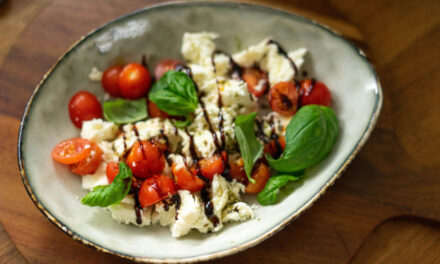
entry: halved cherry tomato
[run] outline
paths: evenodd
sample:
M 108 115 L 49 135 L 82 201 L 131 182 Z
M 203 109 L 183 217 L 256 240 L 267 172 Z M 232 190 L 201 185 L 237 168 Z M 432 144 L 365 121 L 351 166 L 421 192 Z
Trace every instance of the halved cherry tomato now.
M 150 140 L 151 142 L 152 143 L 156 145 L 162 153 L 169 151 L 169 147 L 168 147 L 166 139 L 165 139 L 161 137 L 155 137 Z
M 300 92 L 300 104 L 303 105 L 316 104 L 326 106 L 330 106 L 332 100 L 331 95 L 329 90 L 325 84 L 321 82 L 308 79 L 301 81 Z
M 165 112 L 159 109 L 155 103 L 151 101 L 149 101 L 148 104 L 148 112 L 149 116 L 153 118 L 157 117 L 162 118 L 169 118 L 169 115 Z
M 109 183 L 112 183 L 114 179 L 119 172 L 119 166 L 118 162 L 111 161 L 109 162 L 108 163 L 106 169 L 106 176 L 108 180 Z
M 119 76 L 122 71 L 123 67 L 121 66 L 113 66 L 106 69 L 103 74 L 101 82 L 104 90 L 112 96 L 115 97 L 119 97 L 121 94 L 119 88 Z
M 285 148 L 286 142 L 285 143 L 285 138 L 284 136 L 280 136 L 277 141 L 278 141 L 278 143 L 281 148 L 280 151 L 277 146 L 277 142 L 274 140 L 272 140 L 268 143 L 264 145 L 264 153 L 268 153 L 273 156 L 274 155 L 278 152 L 282 152 Z M 280 153 L 278 153 L 278 154 L 282 154 Z
M 72 139 L 68 139 L 61 142 L 53 149 L 51 154 L 53 159 L 63 164 L 73 164 L 87 158 L 91 150 L 91 143 L 89 140 L 81 138 L 74 138 Z
M 102 161 L 102 156 L 103 152 L 102 151 L 98 145 L 94 143 L 91 143 L 91 150 L 89 153 L 88 157 L 76 163 L 70 165 L 70 170 L 74 173 L 80 175 L 94 174 L 96 171 L 99 167 Z
M 225 158 L 217 154 L 210 158 L 201 160 L 199 162 L 199 166 L 201 173 L 204 177 L 209 179 L 212 180 L 215 174 L 220 174 L 224 172 L 225 166 L 224 167 Z
M 176 182 L 180 189 L 182 189 L 187 190 L 191 192 L 195 192 L 200 190 L 205 186 L 205 182 L 199 178 L 197 176 L 197 170 L 193 168 L 191 170 L 186 167 L 177 168 L 177 164 L 173 164 L 172 167 L 172 172 L 173 174 L 176 178 Z
M 160 150 L 156 145 L 149 141 L 142 140 L 141 142 L 137 141 L 133 146 L 128 155 L 126 162 L 131 169 L 133 173 L 136 177 L 144 178 L 148 178 L 160 173 L 164 170 L 165 164 L 165 158 L 163 154 Z
M 252 179 L 254 179 L 256 183 L 251 183 L 249 182 L 247 186 L 245 188 L 246 193 L 256 194 L 262 191 L 271 175 L 270 170 L 266 164 L 262 163 L 257 163 L 256 167 L 253 172 L 252 175 Z
M 137 99 L 142 97 L 147 94 L 151 84 L 151 77 L 149 71 L 145 67 L 140 64 L 136 63 L 130 63 L 123 68 L 119 76 L 118 85 L 119 83 L 119 89 L 122 96 L 128 99 Z
M 270 88 L 269 96 L 269 100 L 271 108 L 275 111 L 284 116 L 291 116 L 295 114 L 297 110 L 298 100 L 299 95 L 297 90 L 294 84 L 290 82 L 281 82 L 276 84 Z
M 175 186 L 174 181 L 166 176 L 162 175 L 156 175 L 144 181 L 139 191 L 139 200 L 141 207 L 145 208 L 146 207 L 154 204 L 172 195 L 177 192 L 177 188 Z
M 81 91 L 77 93 L 70 99 L 68 107 L 71 120 L 76 127 L 81 128 L 83 121 L 91 120 L 97 118 L 103 118 L 101 104 L 95 96 L 89 92 L 85 91 Z
M 245 68 L 242 74 L 242 79 L 246 82 L 249 92 L 253 94 L 254 96 L 259 97 L 260 97 L 265 94 L 269 86 L 267 73 L 266 73 L 259 69 L 254 67 L 250 68 Z
M 165 59 L 167 60 L 163 60 L 156 65 L 154 72 L 157 80 L 161 78 L 164 74 L 170 70 L 174 70 L 178 65 L 182 65 L 182 63 L 176 60 L 170 59 Z
M 245 170 L 244 169 L 244 160 L 241 158 L 238 159 L 229 163 L 230 175 L 232 178 L 237 180 L 237 181 L 242 183 L 246 185 L 248 182 L 248 181 Z

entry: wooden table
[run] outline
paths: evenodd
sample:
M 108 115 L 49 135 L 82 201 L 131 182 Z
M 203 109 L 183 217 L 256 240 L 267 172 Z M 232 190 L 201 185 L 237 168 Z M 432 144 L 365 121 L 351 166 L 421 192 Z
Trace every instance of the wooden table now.
M 381 117 L 370 139 L 342 177 L 312 208 L 277 235 L 257 246 L 239 254 L 214 261 L 216 263 L 357 263 L 440 263 L 440 257 L 440 178 L 440 90 L 438 86 L 440 82 L 440 1 L 393 0 L 353 1 L 348 0 L 290 1 L 248 0 L 254 2 L 275 6 L 301 14 L 332 26 L 362 46 L 375 65 L 383 85 L 385 99 Z M 43 217 L 28 197 L 21 183 L 16 163 L 16 145 L 19 122 L 27 100 L 43 75 L 62 53 L 83 34 L 113 18 L 158 1 L 128 1 L 104 0 L 88 1 L 66 0 L 7 0 L 0 8 L 0 112 L 0 156 L 2 172 L 0 199 L 0 219 L 6 231 L 0 229 L 0 262 L 23 263 L 119 263 L 126 261 L 95 251 L 72 240 Z

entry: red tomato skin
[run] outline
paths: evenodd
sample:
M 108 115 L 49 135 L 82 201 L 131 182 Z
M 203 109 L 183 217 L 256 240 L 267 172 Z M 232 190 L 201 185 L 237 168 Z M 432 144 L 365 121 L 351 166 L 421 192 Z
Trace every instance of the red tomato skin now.
M 160 195 L 159 194 L 154 185 L 147 180 L 143 182 L 139 191 L 139 201 L 142 208 L 152 205 L 160 201 L 161 199 Z
M 159 118 L 169 118 L 169 115 L 165 112 L 159 109 L 155 103 L 151 101 L 149 101 L 148 104 L 148 111 L 149 117 L 154 118 L 158 117 Z
M 71 164 L 70 166 L 70 170 L 74 173 L 80 175 L 84 175 L 91 174 L 95 173 L 97 169 L 98 169 L 102 161 L 102 156 L 103 152 L 102 151 L 98 145 L 94 143 L 91 143 L 91 150 L 87 158 L 82 160 L 77 163 Z
M 119 89 L 121 94 L 124 98 L 131 99 L 138 99 L 146 95 L 151 85 L 151 76 L 149 72 L 145 67 L 140 64 L 136 63 L 130 63 L 124 67 L 119 76 L 118 85 L 119 83 Z
M 157 64 L 154 71 L 156 79 L 157 80 L 159 80 L 164 74 L 170 70 L 173 70 L 178 66 L 183 64 L 179 61 L 171 59 L 166 59 L 164 60 L 163 60 Z
M 114 179 L 119 172 L 119 166 L 118 162 L 111 161 L 107 163 L 106 172 L 106 176 L 108 180 L 109 184 L 113 182 Z
M 257 97 L 259 97 L 263 96 L 266 92 L 269 86 L 268 78 L 267 73 L 264 72 L 259 69 L 255 68 L 245 68 L 242 74 L 242 79 L 246 82 L 247 86 L 248 89 L 250 93 Z
M 156 174 L 160 174 L 165 167 L 165 158 L 163 154 L 157 146 L 149 141 L 142 140 L 141 142 L 138 141 L 135 143 L 130 151 L 126 160 L 127 164 L 131 169 L 133 173 L 136 177 L 143 178 L 147 178 L 151 177 Z
M 245 170 L 244 169 L 244 162 L 242 158 L 240 158 L 238 159 L 229 163 L 230 176 L 234 179 L 246 185 L 248 182 L 248 181 Z
M 81 128 L 83 121 L 91 120 L 97 118 L 101 118 L 103 117 L 101 104 L 95 96 L 89 92 L 85 91 L 80 91 L 73 96 L 70 100 L 68 106 L 70 118 L 73 123 L 76 127 Z
M 91 143 L 89 140 L 81 138 L 74 138 L 68 139 L 63 141 L 56 145 L 52 151 L 51 155 L 53 159 L 60 163 L 65 164 L 73 164 L 87 158 L 91 150 Z
M 205 186 L 205 182 L 199 178 L 197 176 L 197 171 L 198 170 L 194 169 L 189 170 L 187 167 L 176 169 L 176 164 L 172 164 L 172 172 L 175 177 L 177 185 L 181 189 L 187 190 L 191 192 L 195 192 L 199 191 Z
M 270 105 L 272 110 L 284 116 L 293 116 L 297 110 L 299 94 L 294 84 L 290 82 L 280 82 L 271 87 L 269 93 L 269 99 Z
M 266 164 L 262 163 L 257 163 L 252 173 L 252 177 L 255 181 L 255 183 L 253 183 L 249 182 L 246 186 L 245 188 L 245 192 L 248 193 L 255 194 L 261 192 L 265 186 L 268 180 L 271 176 L 270 170 Z
M 101 82 L 103 89 L 112 96 L 115 97 L 120 97 L 121 95 L 119 87 L 119 78 L 120 74 L 122 71 L 123 67 L 121 66 L 113 66 L 106 69 L 103 74 Z
M 308 79 L 301 81 L 300 92 L 300 104 L 301 106 L 313 104 L 321 105 L 326 106 L 330 106 L 332 99 L 331 94 L 328 88 L 324 83 L 317 81 L 316 80 L 313 86 L 313 82 L 315 81 Z
M 166 176 L 162 175 L 156 175 L 148 179 L 143 182 L 139 191 L 139 201 L 142 208 L 152 205 L 176 193 L 177 189 L 175 185 L 173 180 Z

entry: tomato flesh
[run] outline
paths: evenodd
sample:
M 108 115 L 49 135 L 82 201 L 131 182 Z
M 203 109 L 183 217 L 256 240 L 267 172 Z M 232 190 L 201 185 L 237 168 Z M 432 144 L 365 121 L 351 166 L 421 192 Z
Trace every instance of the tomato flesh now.
M 172 164 L 172 172 L 176 179 L 176 182 L 180 189 L 182 189 L 187 190 L 191 192 L 195 192 L 200 190 L 205 186 L 205 182 L 198 177 L 197 174 L 197 170 L 193 168 L 191 170 L 186 167 L 182 167 L 178 168 L 176 164 Z
M 276 84 L 270 88 L 269 96 L 269 100 L 270 104 L 272 110 L 284 116 L 291 116 L 295 114 L 297 110 L 299 94 L 294 84 L 290 82 L 281 82 Z
M 332 99 L 331 94 L 329 90 L 325 84 L 321 82 L 308 79 L 301 81 L 300 92 L 300 105 L 307 105 L 314 104 L 326 106 L 330 106 Z
M 91 143 L 91 149 L 87 157 L 84 159 L 76 163 L 70 165 L 70 170 L 74 173 L 80 175 L 94 174 L 96 171 L 99 167 L 102 161 L 102 156 L 103 152 L 102 151 L 98 145 L 94 143 Z
M 165 158 L 163 154 L 157 146 L 153 143 L 149 141 L 142 140 L 135 143 L 130 151 L 126 160 L 127 164 L 131 169 L 133 173 L 136 177 L 145 178 L 151 177 L 156 174 L 160 174 L 163 170 L 165 166 Z
M 154 72 L 157 80 L 161 78 L 164 74 L 170 70 L 173 70 L 178 66 L 183 64 L 179 61 L 171 59 L 165 59 L 167 60 L 163 60 L 156 65 Z
M 204 159 L 200 161 L 199 162 L 199 166 L 201 173 L 204 177 L 209 179 L 212 180 L 215 174 L 222 174 L 225 168 L 224 163 L 224 159 L 221 155 L 216 155 L 208 159 Z
M 89 140 L 81 138 L 74 138 L 72 139 L 68 139 L 61 142 L 53 149 L 51 154 L 53 159 L 63 164 L 73 164 L 87 158 L 91 150 L 91 143 Z
M 285 138 L 284 136 L 280 136 L 277 140 L 277 143 L 275 139 L 264 145 L 264 153 L 267 153 L 273 156 L 276 154 L 282 154 L 277 152 L 281 152 L 285 149 L 286 141 L 285 143 Z M 281 147 L 281 149 L 277 149 L 280 147 Z M 279 147 L 276 145 L 279 144 Z
M 240 158 L 236 160 L 229 163 L 230 176 L 234 179 L 238 180 L 237 181 L 242 183 L 246 185 L 248 182 L 248 181 L 245 170 L 244 169 L 244 162 L 242 158 Z
M 252 177 L 255 181 L 255 183 L 251 183 L 249 182 L 247 186 L 245 188 L 246 193 L 256 194 L 262 191 L 271 175 L 270 170 L 266 164 L 262 163 L 257 163 L 256 167 L 252 173 Z
M 101 104 L 95 96 L 89 92 L 85 91 L 80 91 L 73 96 L 70 100 L 68 106 L 70 118 L 73 123 L 76 127 L 81 128 L 84 121 L 86 121 L 103 117 Z
M 121 96 L 119 86 L 119 76 L 122 71 L 123 67 L 121 66 L 113 66 L 106 69 L 103 74 L 101 82 L 103 89 L 112 96 L 115 97 L 119 97 Z
M 146 95 L 151 85 L 151 77 L 149 71 L 145 67 L 140 64 L 136 63 L 130 63 L 123 68 L 119 76 L 119 80 L 118 81 L 120 92 L 122 96 L 128 99 L 138 99 Z
M 119 166 L 118 162 L 111 161 L 107 163 L 106 172 L 106 176 L 107 178 L 109 183 L 112 183 L 114 179 L 119 172 Z
M 245 68 L 242 74 L 242 79 L 246 82 L 249 92 L 253 94 L 254 96 L 259 97 L 260 97 L 265 94 L 269 86 L 268 78 L 267 73 L 266 73 L 261 70 L 257 68 L 253 67 L 253 68 Z
M 151 118 L 157 118 L 155 117 L 162 118 L 169 118 L 169 115 L 165 112 L 159 109 L 155 103 L 151 101 L 149 101 L 148 104 L 148 113 Z
M 162 175 L 156 175 L 148 179 L 143 182 L 139 191 L 139 201 L 142 208 L 152 205 L 176 193 L 177 189 L 175 185 L 173 180 L 166 176 Z

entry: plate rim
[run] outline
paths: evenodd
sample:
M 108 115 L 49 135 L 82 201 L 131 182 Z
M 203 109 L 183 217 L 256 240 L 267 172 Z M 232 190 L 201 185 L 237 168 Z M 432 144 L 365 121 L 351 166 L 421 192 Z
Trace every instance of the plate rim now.
M 337 31 L 324 24 L 297 14 L 285 11 L 277 8 L 261 5 L 248 3 L 224 1 L 208 1 L 199 0 L 195 1 L 189 1 L 169 2 L 151 5 L 118 17 L 104 24 L 84 35 L 71 45 L 64 54 L 60 56 L 57 60 L 44 75 L 42 79 L 37 85 L 28 101 L 24 112 L 21 119 L 18 137 L 17 150 L 17 159 L 20 173 L 23 184 L 29 196 L 36 206 L 47 219 L 69 236 L 75 240 L 98 251 L 137 262 L 152 263 L 180 263 L 197 262 L 211 260 L 223 257 L 237 253 L 254 246 L 273 236 L 280 231 L 312 206 L 341 175 L 357 154 L 369 137 L 378 120 L 383 102 L 383 93 L 381 83 L 373 65 L 367 57 L 364 51 L 351 41 L 343 36 Z M 38 93 L 40 89 L 50 77 L 53 70 L 79 46 L 83 42 L 90 37 L 114 24 L 135 16 L 140 13 L 148 12 L 156 9 L 173 7 L 179 7 L 182 6 L 214 6 L 247 7 L 273 13 L 298 20 L 318 27 L 339 38 L 355 51 L 368 66 L 374 77 L 377 87 L 375 94 L 375 98 L 373 112 L 367 125 L 360 138 L 344 161 L 317 193 L 316 193 L 291 215 L 261 235 L 240 245 L 222 250 L 196 256 L 192 257 L 178 258 L 155 258 L 134 256 L 116 251 L 99 245 L 85 238 L 71 230 L 43 206 L 33 192 L 30 186 L 23 160 L 23 140 L 26 130 L 26 123 L 33 101 L 38 97 Z

